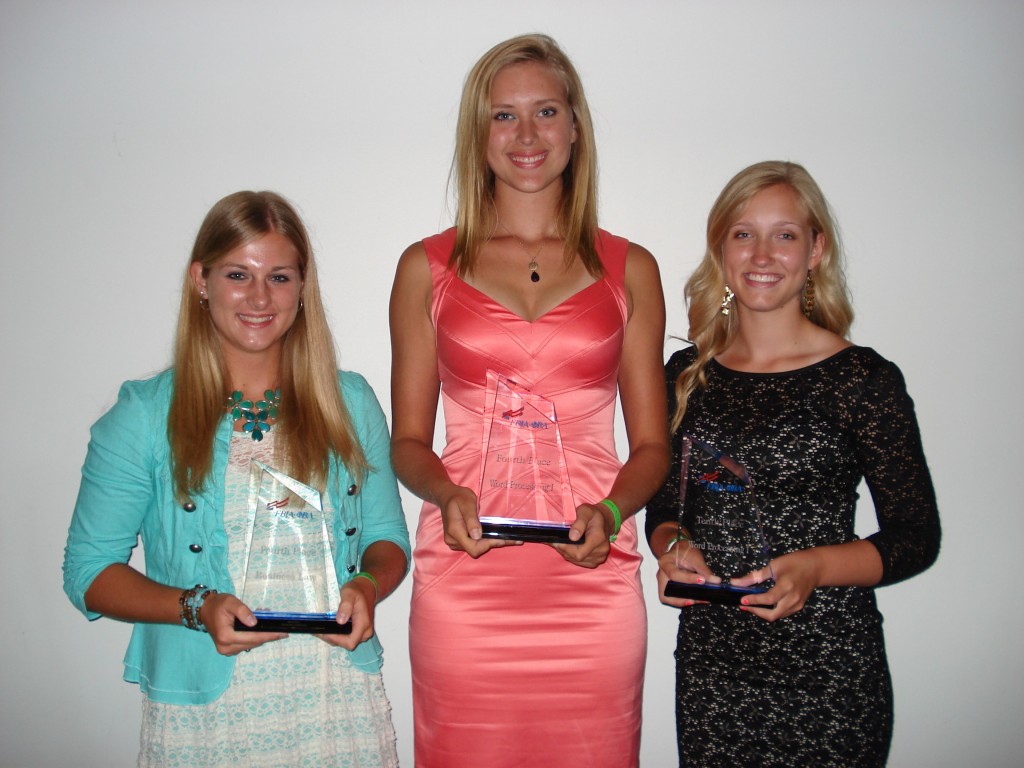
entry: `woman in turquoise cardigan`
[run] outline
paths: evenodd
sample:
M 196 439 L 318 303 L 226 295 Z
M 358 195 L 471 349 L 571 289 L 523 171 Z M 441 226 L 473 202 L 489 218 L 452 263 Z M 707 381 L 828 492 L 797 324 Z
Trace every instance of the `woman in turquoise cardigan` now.
M 270 192 L 239 192 L 222 199 L 210 211 L 198 233 L 184 283 L 173 367 L 151 379 L 124 383 L 115 406 L 94 425 L 65 553 L 64 582 L 69 599 L 91 620 L 103 615 L 135 623 L 125 660 L 125 679 L 139 684 L 144 697 L 140 765 L 396 765 L 395 736 L 380 676 L 381 647 L 372 629 L 376 604 L 397 587 L 408 569 L 409 537 L 389 459 L 388 428 L 376 397 L 361 375 L 337 371 L 308 236 L 300 217 L 282 197 Z M 235 629 L 257 625 L 253 611 L 239 599 L 247 556 L 252 461 L 272 466 L 319 491 L 329 525 L 340 592 L 335 623 L 352 625 L 349 634 L 295 634 Z M 128 563 L 139 537 L 145 553 L 145 574 Z

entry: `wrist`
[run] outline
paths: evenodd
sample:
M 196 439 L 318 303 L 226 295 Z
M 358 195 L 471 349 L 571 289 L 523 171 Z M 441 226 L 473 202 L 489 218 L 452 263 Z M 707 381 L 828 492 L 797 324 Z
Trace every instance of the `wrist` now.
M 595 506 L 605 517 L 606 528 L 610 533 L 608 539 L 611 543 L 615 541 L 621 528 L 622 520 L 622 515 L 616 503 L 611 498 L 605 498 L 599 502 Z
M 182 625 L 191 630 L 203 632 L 209 632 L 202 615 L 202 610 L 207 599 L 219 593 L 217 590 L 209 588 L 202 584 L 198 584 L 183 591 L 179 597 L 179 620 Z
M 370 573 L 366 571 L 359 571 L 350 579 L 350 583 L 355 583 L 357 580 L 365 583 L 369 583 L 373 591 L 374 604 L 380 599 L 380 588 L 377 579 Z
M 686 546 L 690 546 L 689 542 L 692 542 L 692 538 L 687 533 L 681 529 L 679 529 L 674 536 L 670 539 L 665 547 L 664 553 L 667 554 L 677 547 L 682 542 L 686 542 Z

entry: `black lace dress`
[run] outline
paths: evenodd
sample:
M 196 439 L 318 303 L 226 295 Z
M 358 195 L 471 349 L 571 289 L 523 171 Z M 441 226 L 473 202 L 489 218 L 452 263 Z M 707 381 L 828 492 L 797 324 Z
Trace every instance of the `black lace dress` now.
M 732 371 L 712 361 L 707 368 L 707 387 L 694 393 L 674 444 L 673 470 L 663 489 L 647 506 L 647 534 L 664 521 L 678 521 L 680 434 L 684 431 L 712 444 L 743 463 L 754 480 L 772 557 L 807 548 L 855 540 L 854 515 L 859 480 L 866 478 L 877 513 L 879 531 L 868 538 L 879 550 L 883 564 L 882 586 L 913 576 L 928 567 L 937 556 L 940 534 L 937 508 L 911 400 L 899 369 L 869 348 L 850 347 L 815 365 L 786 373 L 755 374 Z M 886 762 L 892 731 L 892 693 L 880 617 L 872 588 L 816 588 L 801 612 L 772 623 L 732 607 L 702 604 L 681 610 L 677 647 L 677 725 L 681 766 L 881 766 Z M 671 414 L 675 409 L 674 381 L 696 355 L 693 347 L 674 354 L 665 368 Z M 683 520 L 700 512 L 687 504 Z

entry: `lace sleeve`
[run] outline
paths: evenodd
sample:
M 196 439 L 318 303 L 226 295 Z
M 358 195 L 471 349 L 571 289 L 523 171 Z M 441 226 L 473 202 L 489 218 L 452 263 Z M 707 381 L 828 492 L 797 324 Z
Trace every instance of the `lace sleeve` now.
M 935 494 L 924 454 L 912 399 L 907 393 L 903 376 L 897 366 L 886 361 L 872 372 L 865 384 L 855 417 L 858 459 L 875 505 L 879 531 L 867 538 L 879 549 L 883 564 L 882 586 L 904 580 L 927 569 L 937 558 L 941 535 Z

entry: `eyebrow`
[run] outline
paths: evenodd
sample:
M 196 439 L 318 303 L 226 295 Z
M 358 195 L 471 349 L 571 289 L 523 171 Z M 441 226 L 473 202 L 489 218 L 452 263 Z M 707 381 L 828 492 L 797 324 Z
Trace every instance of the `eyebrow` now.
M 799 222 L 785 220 L 787 221 L 772 222 L 771 226 L 794 226 L 798 227 L 811 226 L 808 224 L 803 224 Z M 738 226 L 750 226 L 752 222 L 745 220 L 739 220 L 730 225 L 730 228 Z
M 533 102 L 532 106 L 536 107 L 541 105 L 554 104 L 566 106 L 568 103 L 565 99 L 557 98 L 550 98 L 540 99 Z M 515 108 L 516 105 L 508 103 L 492 103 L 491 106 L 492 109 L 500 108 L 505 109 L 510 109 Z
M 247 270 L 251 269 L 249 264 L 238 262 L 226 262 L 216 266 L 220 268 L 233 269 L 242 269 Z M 270 271 L 278 272 L 276 271 L 292 270 L 299 271 L 300 267 L 297 265 L 281 265 L 273 267 Z

